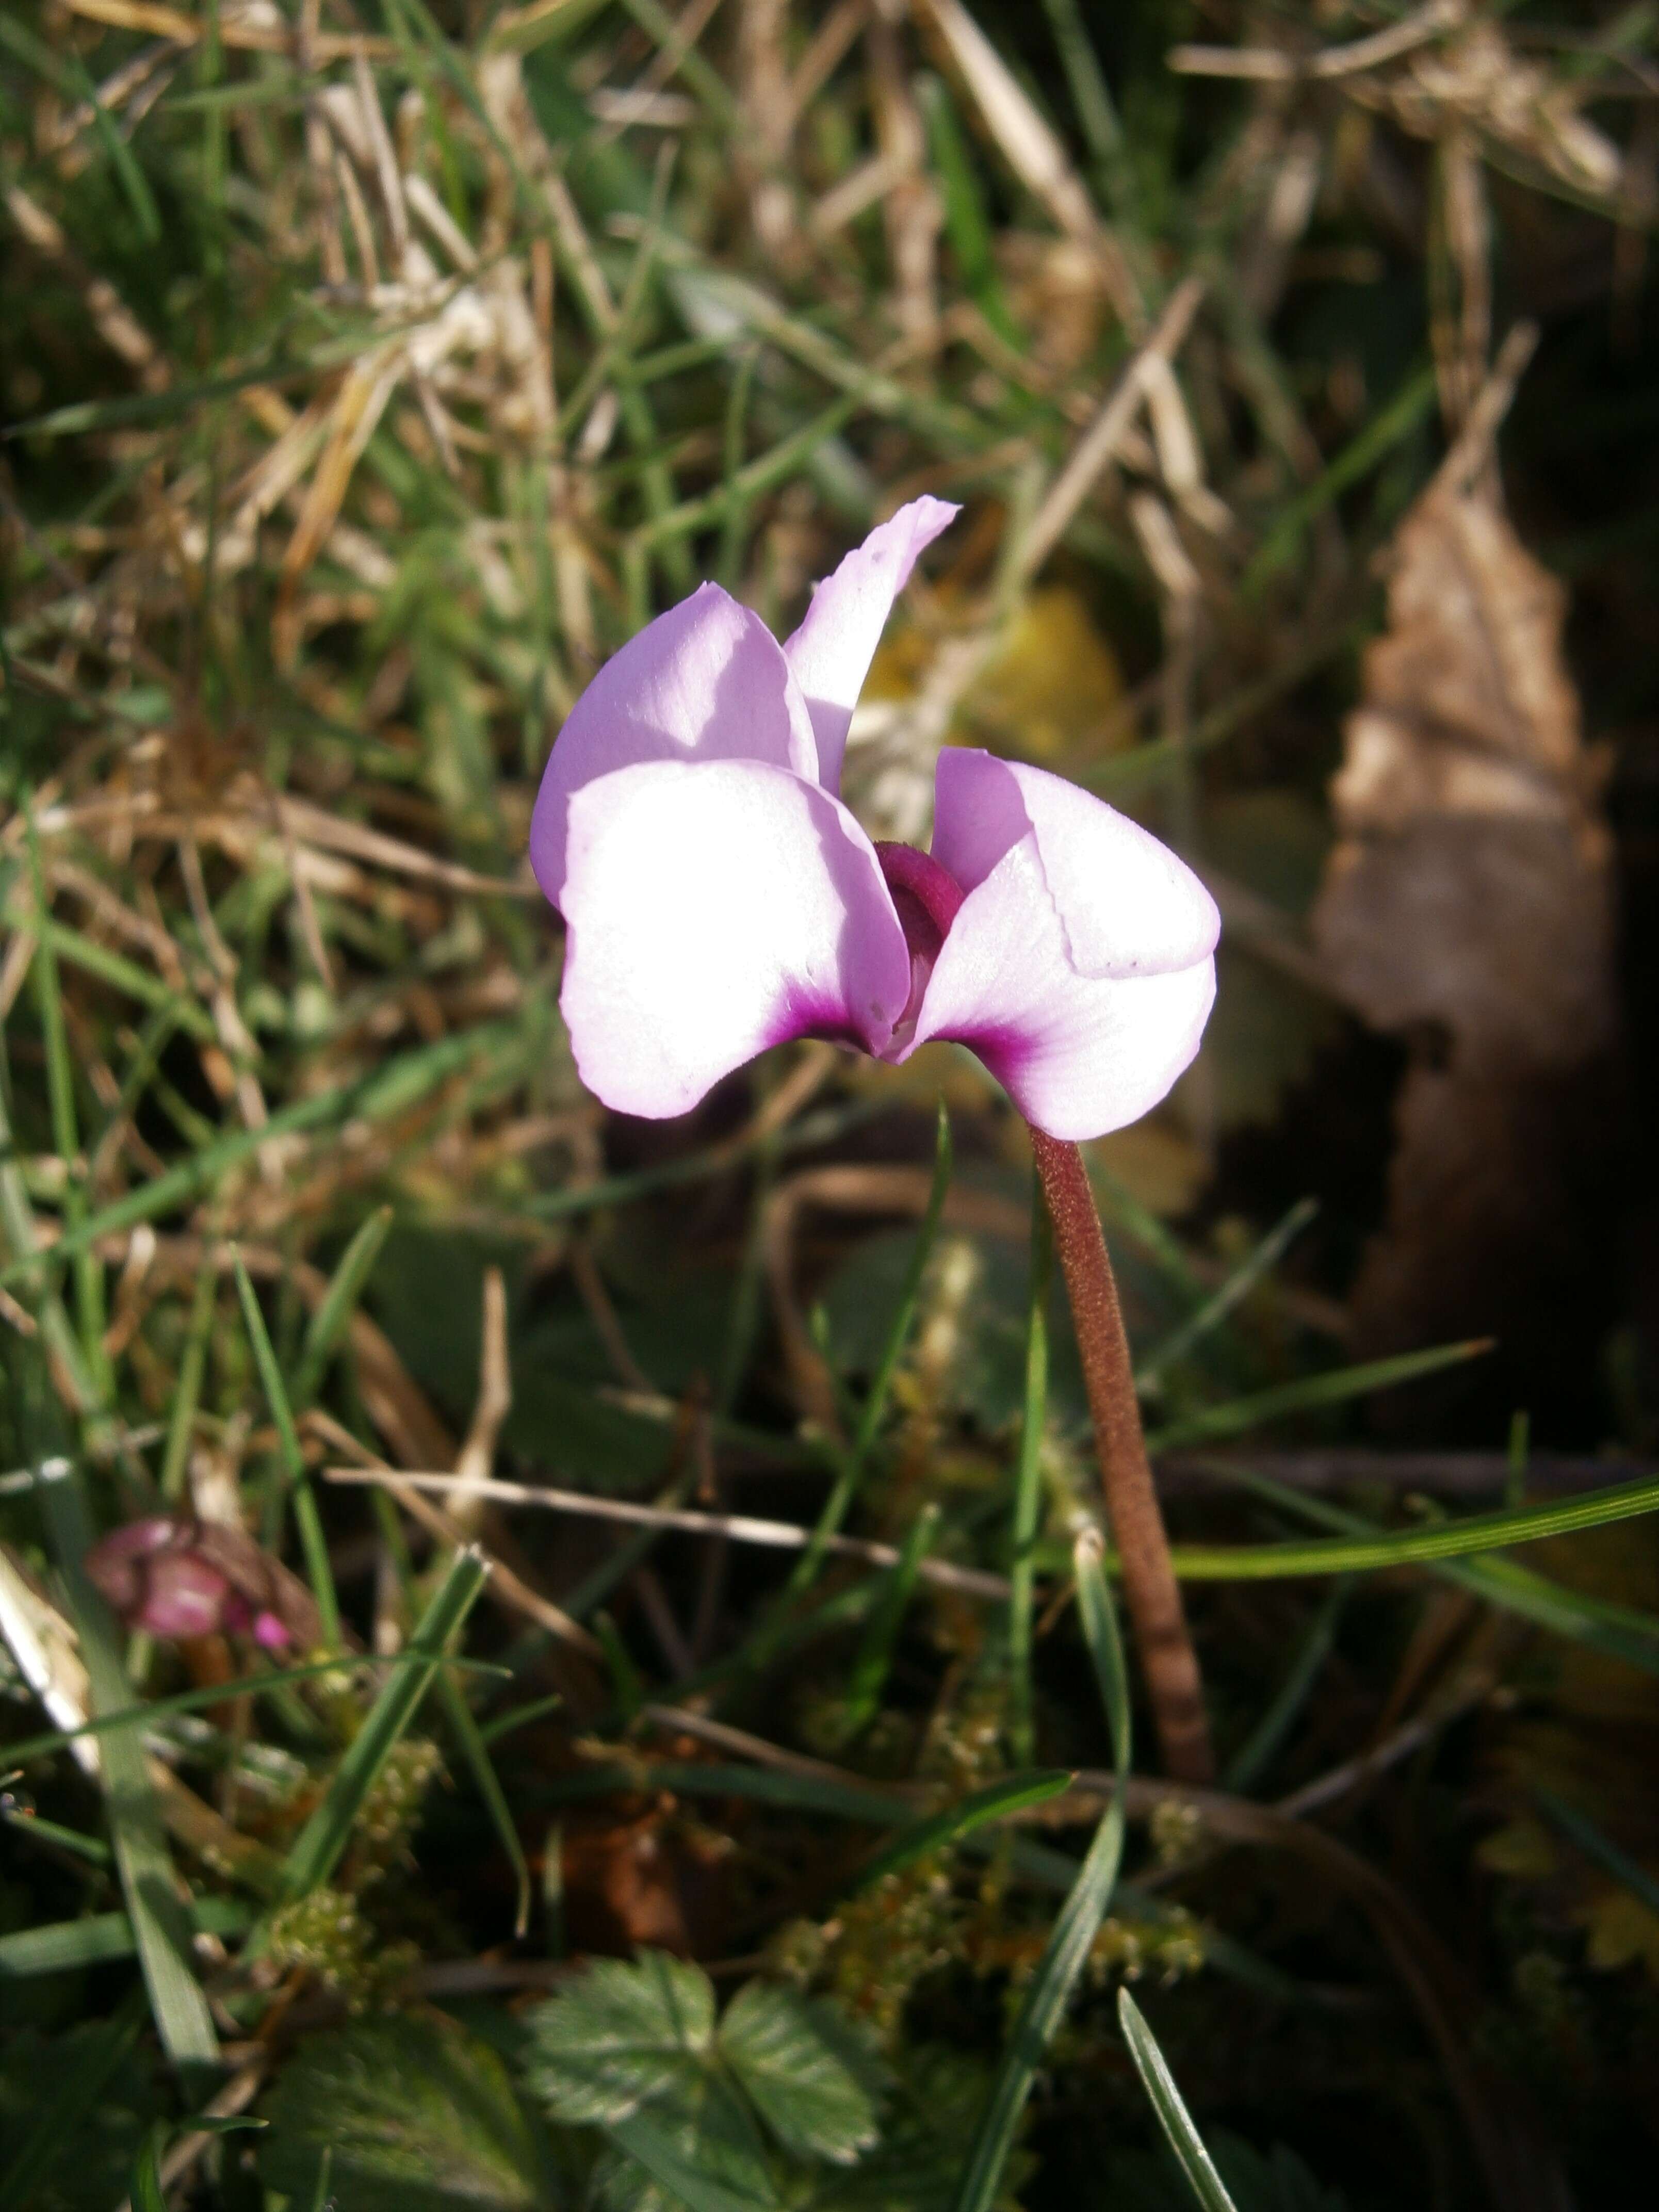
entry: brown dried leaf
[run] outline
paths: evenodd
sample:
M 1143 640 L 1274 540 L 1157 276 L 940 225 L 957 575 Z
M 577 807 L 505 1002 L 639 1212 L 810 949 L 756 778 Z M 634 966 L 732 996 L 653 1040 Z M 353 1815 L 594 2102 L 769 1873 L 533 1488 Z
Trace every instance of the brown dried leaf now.
M 1576 1187 L 1585 1163 L 1608 1159 L 1607 1130 L 1619 1121 L 1607 838 L 1593 809 L 1595 779 L 1581 737 L 1577 700 L 1561 653 L 1564 592 L 1528 554 L 1493 501 L 1443 483 L 1431 489 L 1400 528 L 1389 584 L 1389 629 L 1366 654 L 1364 701 L 1347 722 L 1343 763 L 1331 789 L 1340 835 L 1312 920 L 1317 945 L 1335 987 L 1367 1020 L 1410 1042 L 1415 1055 L 1399 1101 L 1387 1224 L 1370 1247 L 1352 1294 L 1358 1350 L 1393 1349 L 1460 1331 L 1490 1330 L 1504 1340 L 1492 1396 L 1540 1409 L 1589 1366 L 1607 1273 L 1589 1227 L 1605 1194 Z
M 1340 831 L 1314 921 L 1322 954 L 1352 1003 L 1383 1029 L 1436 1021 L 1450 1031 L 1462 1063 L 1500 1058 L 1573 1065 L 1607 1042 L 1612 1024 L 1606 836 L 1589 805 L 1594 783 L 1581 738 L 1577 700 L 1561 654 L 1563 590 L 1525 551 L 1502 514 L 1481 498 L 1437 489 L 1409 514 L 1397 537 L 1389 592 L 1389 629 L 1366 653 L 1364 697 L 1347 723 L 1344 760 L 1331 792 Z

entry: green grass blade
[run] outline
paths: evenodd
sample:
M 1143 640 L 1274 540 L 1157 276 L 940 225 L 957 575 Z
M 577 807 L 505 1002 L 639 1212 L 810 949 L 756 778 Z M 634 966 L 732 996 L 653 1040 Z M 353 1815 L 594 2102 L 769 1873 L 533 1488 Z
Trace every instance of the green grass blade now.
M 292 1389 L 293 1403 L 302 1410 L 310 1405 L 321 1387 L 330 1363 L 343 1337 L 379 1257 L 394 1216 L 390 1206 L 379 1208 L 360 1225 L 338 1263 L 323 1299 L 311 1320 Z
M 233 1689 L 236 1696 L 284 1693 L 296 1682 L 350 1668 L 370 1666 L 394 1670 L 422 1662 L 406 1651 L 367 1659 L 343 1659 L 336 1656 L 240 1678 L 232 1686 L 212 1684 L 143 1702 L 128 1702 L 74 1729 L 46 1732 L 6 1745 L 3 1756 L 9 1764 L 15 1765 L 59 1752 L 78 1738 L 116 1733 L 142 1724 L 150 1725 L 173 1714 L 198 1711 L 224 1703 Z M 507 1670 L 485 1662 L 456 1658 L 448 1663 L 459 1671 L 505 1674 Z
M 1010 1742 L 1016 1764 L 1030 1764 L 1035 1749 L 1031 1668 L 1036 1566 L 1033 1553 L 1041 1518 L 1042 1454 L 1047 1415 L 1048 1371 L 1048 1315 L 1053 1249 L 1052 1227 L 1039 1179 L 1034 1177 L 1026 1348 L 1019 1447 L 1012 1527 L 1008 1628 L 1011 1709 Z
M 1267 1423 L 1315 1408 L 1337 1404 L 1428 1375 L 1482 1355 L 1492 1348 L 1492 1340 L 1480 1339 L 1407 1353 L 1309 1376 L 1187 1415 L 1148 1435 L 1147 1448 L 1152 1453 L 1244 1433 Z
M 312 1593 L 319 1608 L 323 1641 L 331 1650 L 340 1643 L 340 1620 L 325 1534 L 300 1443 L 289 1396 L 252 1283 L 238 1252 L 233 1254 L 234 1276 L 246 1324 L 267 1401 L 277 1431 L 279 1451 L 305 1557 Z
M 445 1715 L 515 1877 L 516 1898 L 514 1936 L 521 1939 L 528 1926 L 532 1894 L 531 1875 L 518 1829 L 476 1718 L 455 1676 L 446 1668 L 439 1673 L 437 1688 Z
M 86 1163 L 82 1156 L 76 1104 L 74 1069 L 50 924 L 51 915 L 32 813 L 26 815 L 27 848 L 36 924 L 37 945 L 32 971 L 46 1051 L 48 1097 L 54 1143 L 64 1171 L 64 1219 L 70 1230 L 83 1224 L 87 1214 Z M 107 1402 L 112 1381 L 103 1342 L 106 1320 L 102 1265 L 89 1247 L 77 1253 L 73 1266 L 77 1321 L 84 1371 L 97 1404 Z
M 289 1850 L 283 1869 L 282 1902 L 293 1903 L 327 1881 L 343 1854 L 364 1802 L 391 1753 L 412 1721 L 446 1656 L 447 1644 L 461 1626 L 483 1587 L 487 1571 L 477 1553 L 469 1550 L 458 1553 L 412 1635 L 409 1650 L 415 1662 L 398 1669 L 382 1687 L 359 1733 L 343 1755 L 325 1796 Z
M 153 247 L 161 242 L 162 230 L 161 217 L 153 194 L 126 141 L 123 138 L 99 94 L 92 78 L 75 48 L 65 41 L 63 52 L 77 82 L 81 96 L 91 108 L 97 136 L 112 166 L 138 228 L 146 243 Z
M 129 2199 L 132 2212 L 167 2212 L 166 2196 L 161 2179 L 160 2148 L 168 2132 L 166 2123 L 157 2122 L 147 2130 L 134 2162 Z
M 1127 1665 L 1115 1605 L 1103 1566 L 1103 1546 L 1097 1531 L 1089 1528 L 1079 1534 L 1073 1547 L 1079 1620 L 1096 1677 L 1113 1746 L 1115 1769 L 1121 1782 L 1127 1780 L 1133 1762 L 1132 1709 Z
M 79 969 L 157 1012 L 169 1015 L 179 1025 L 203 1042 L 216 1042 L 217 1035 L 211 1017 L 197 1000 L 177 990 L 150 972 L 57 920 L 48 917 L 35 925 L 40 938 L 55 957 Z
M 839 1532 L 861 1480 L 866 1459 L 884 1418 L 891 1385 L 909 1338 L 920 1300 L 922 1282 L 933 1247 L 952 1171 L 952 1146 L 948 1116 L 942 1100 L 938 1112 L 934 1169 L 928 1201 L 902 1285 L 897 1308 L 855 1433 L 810 1540 L 800 1554 L 787 1587 L 786 1600 L 792 1604 L 814 1581 L 825 1557 L 829 1539 Z
M 1394 446 L 1410 434 L 1432 408 L 1437 392 L 1436 373 L 1431 365 L 1419 368 L 1321 474 L 1283 507 L 1268 534 L 1245 570 L 1240 588 L 1246 600 L 1256 595 L 1275 574 L 1294 558 L 1307 526 L 1343 492 L 1365 476 Z
M 994 330 L 1011 347 L 1023 350 L 1024 342 L 1007 306 L 995 263 L 991 226 L 979 179 L 947 87 L 940 78 L 927 74 L 920 78 L 917 89 L 927 129 L 933 164 L 939 181 L 946 234 L 963 288 Z
M 18 1159 L 8 1107 L 9 1077 L 0 1034 L 0 1224 L 9 1250 L 16 1256 L 33 1253 L 36 1250 L 35 1223 Z M 62 1366 L 81 1410 L 88 1417 L 96 1417 L 98 1401 L 94 1384 L 82 1360 L 81 1342 L 56 1290 L 48 1283 L 37 1291 L 39 1328 L 49 1350 Z
M 0 1937 L 0 1981 L 82 1969 L 98 1964 L 134 1956 L 138 1945 L 133 1922 L 128 1912 L 115 1911 L 24 1929 Z M 191 1924 L 198 1931 L 231 1937 L 245 1933 L 252 1922 L 252 1909 L 236 1900 L 204 1899 L 192 1900 L 187 1908 Z
M 161 1494 L 168 1504 L 177 1504 L 186 1497 L 189 1454 L 205 1370 L 209 1340 L 212 1330 L 218 1281 L 218 1269 L 216 1254 L 210 1249 L 204 1257 L 196 1283 L 190 1320 L 169 1413 L 160 1480 Z
M 1507 1558 L 1490 1557 L 1430 1565 L 1428 1571 L 1498 1607 L 1650 1672 L 1659 1672 L 1659 1616 L 1559 1584 Z M 1219 1460 L 1211 1463 L 1241 1488 L 1322 1528 L 1357 1535 L 1382 1535 L 1384 1532 L 1366 1517 L 1250 1470 Z
M 116 1861 L 158 2036 L 171 2062 L 187 2080 L 217 2062 L 219 2047 L 210 2014 L 191 1961 L 190 1927 L 149 1775 L 146 1754 L 136 1733 L 112 1732 L 100 1745 L 100 1777 Z M 132 1702 L 113 1620 L 82 1566 L 94 1534 L 79 1472 L 66 1458 L 42 1462 L 37 1477 L 42 1511 L 81 1645 L 95 1716 L 118 1711 Z
M 859 1875 L 857 1887 L 866 1887 L 931 1854 L 951 1847 L 984 1825 L 1060 1795 L 1071 1786 L 1072 1774 L 1066 1769 L 1007 1776 L 966 1796 L 934 1814 L 905 1826 Z
M 1162 2053 L 1127 1988 L 1120 1990 L 1118 2004 L 1120 2021 L 1133 2061 L 1161 2128 L 1200 2205 L 1207 2212 L 1237 2212 L 1231 2197 L 1192 2121 Z
M 1297 1202 L 1201 1306 L 1157 1346 L 1135 1372 L 1136 1387 L 1144 1391 L 1152 1389 L 1165 1370 L 1184 1357 L 1227 1316 L 1263 1276 L 1269 1273 L 1317 1212 L 1317 1201 L 1307 1197 Z
M 880 1592 L 870 1612 L 851 1675 L 841 1731 L 843 1743 L 854 1741 L 876 1717 L 889 1674 L 894 1646 L 916 1585 L 921 1564 L 929 1553 L 941 1517 L 938 1505 L 930 1501 L 910 1525 L 897 1559 L 883 1577 Z
M 1571 1498 L 1434 1524 L 1429 1528 L 1328 1542 L 1272 1544 L 1257 1547 L 1174 1547 L 1170 1556 L 1177 1576 L 1192 1580 L 1273 1579 L 1286 1576 L 1342 1573 L 1415 1565 L 1484 1553 L 1615 1522 L 1659 1510 L 1659 1479 L 1612 1486 Z
M 1340 1616 L 1350 1589 L 1346 1578 L 1337 1582 L 1316 1614 L 1297 1650 L 1285 1679 L 1258 1723 L 1227 1768 L 1224 1785 L 1229 1791 L 1244 1795 L 1268 1765 L 1287 1735 L 1328 1657 Z
M 1534 1784 L 1532 1795 L 1548 1819 L 1573 1843 L 1653 1913 L 1659 1914 L 1659 1880 L 1617 1845 L 1586 1814 L 1543 1785 Z
M 351 1084 L 301 1099 L 273 1113 L 261 1127 L 233 1129 L 199 1152 L 66 1230 L 48 1254 L 14 1259 L 0 1274 L 0 1287 L 9 1288 L 53 1265 L 78 1255 L 102 1238 L 176 1210 L 277 1137 L 313 1133 L 357 1119 L 375 1121 L 405 1112 L 441 1085 L 472 1064 L 520 1041 L 516 1025 L 491 1023 L 479 1025 L 400 1057 Z
M 954 2212 L 991 2212 L 1001 2192 L 1003 2174 L 1031 2087 L 1084 1969 L 1116 1883 L 1126 1838 L 1126 1784 L 1131 1757 L 1130 1711 L 1127 1669 L 1097 1533 L 1088 1529 L 1079 1538 L 1074 1553 L 1082 1620 L 1111 1730 L 1119 1786 L 1097 1828 L 1091 1844 L 1056 1917 L 1041 1961 L 1023 1999 L 954 2201 Z

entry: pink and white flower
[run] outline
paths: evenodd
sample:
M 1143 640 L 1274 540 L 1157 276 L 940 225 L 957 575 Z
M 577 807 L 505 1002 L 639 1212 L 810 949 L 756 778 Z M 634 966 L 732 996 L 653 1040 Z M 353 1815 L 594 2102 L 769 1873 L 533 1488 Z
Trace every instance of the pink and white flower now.
M 754 613 L 709 584 L 646 627 L 602 669 L 570 712 L 547 765 L 533 817 L 530 854 L 539 884 L 568 924 L 562 1006 L 582 1079 L 612 1109 L 655 1119 L 686 1113 L 724 1076 L 771 1045 L 805 1036 L 833 1037 L 896 1064 L 930 1039 L 952 1039 L 974 1049 L 1033 1126 L 1058 1139 L 1087 1139 L 1137 1120 L 1164 1097 L 1194 1055 L 1214 995 L 1215 905 L 1193 872 L 1149 832 L 1062 778 L 975 750 L 947 748 L 938 759 L 932 852 L 872 842 L 837 795 L 848 725 L 889 612 L 919 556 L 958 511 L 927 497 L 901 508 L 817 587 L 803 623 L 782 647 Z

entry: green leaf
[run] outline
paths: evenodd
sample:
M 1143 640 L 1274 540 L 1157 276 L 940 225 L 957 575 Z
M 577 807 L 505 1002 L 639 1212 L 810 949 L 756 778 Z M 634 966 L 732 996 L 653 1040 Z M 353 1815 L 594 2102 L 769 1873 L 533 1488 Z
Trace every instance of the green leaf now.
M 872 2051 L 860 2045 L 852 2026 L 826 2003 L 811 2002 L 783 1988 L 753 1980 L 739 1990 L 720 2021 L 718 2049 L 770 2132 L 786 2150 L 804 2158 L 848 2164 L 875 2142 L 878 2133 L 877 2094 L 882 2070 Z
M 961 2144 L 971 2137 L 984 2108 L 990 2080 L 988 2068 L 969 2053 L 939 2045 L 924 2045 L 896 2052 L 896 2084 L 878 2145 L 854 2167 L 823 2167 L 809 2200 L 812 2212 L 948 2212 L 955 2197 Z M 1018 2154 L 1004 2179 L 1006 2186 L 1016 2185 L 1026 2160 Z
M 533 2039 L 528 2078 L 556 2118 L 567 2122 L 613 2124 L 671 2090 L 688 2094 L 714 2050 L 714 1987 L 701 1968 L 659 1952 L 646 1952 L 635 1962 L 599 1960 L 577 1980 L 530 2015 Z
M 338 2212 L 495 2212 L 498 2208 L 540 2208 L 554 2202 L 547 2152 L 514 2092 L 505 2063 L 487 2044 L 434 2018 L 399 2015 L 315 2034 L 303 2041 L 261 2109 L 270 2125 L 256 2154 L 261 2181 L 299 2205 L 310 2204 L 317 2192 L 322 2159 L 331 2153 L 329 2194 Z
M 604 2212 L 770 2212 L 779 2201 L 766 2167 L 756 2125 L 731 2083 L 719 2074 L 704 2073 L 683 2104 L 671 2099 L 631 2114 L 609 2129 L 612 2147 L 597 2171 L 595 2195 Z
M 1119 1990 L 1119 2018 L 1133 2058 L 1164 2134 L 1204 2212 L 1236 2212 L 1232 2200 L 1185 2106 L 1163 2054 L 1127 1988 Z
M 0 2142 L 5 2146 L 0 2203 L 5 2212 L 106 2212 L 125 2190 L 145 2125 L 156 2113 L 158 2086 L 138 2039 L 145 2007 L 141 1992 L 109 2021 L 84 2023 L 51 2040 L 27 2028 L 8 2036 L 0 2063 Z

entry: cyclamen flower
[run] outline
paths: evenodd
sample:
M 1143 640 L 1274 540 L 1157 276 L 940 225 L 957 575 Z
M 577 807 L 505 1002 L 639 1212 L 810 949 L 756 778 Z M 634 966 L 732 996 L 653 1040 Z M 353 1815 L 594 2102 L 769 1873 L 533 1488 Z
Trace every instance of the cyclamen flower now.
M 114 1529 L 88 1551 L 83 1563 L 88 1577 L 129 1628 L 168 1641 L 222 1633 L 246 1634 L 269 1651 L 311 1647 L 320 1640 L 320 1621 L 307 1589 L 289 1570 L 240 1530 L 180 1516 L 157 1513 Z
M 1193 872 L 1147 831 L 1056 775 L 975 750 L 947 748 L 938 759 L 932 852 L 872 842 L 837 794 L 848 725 L 887 617 L 918 556 L 959 510 L 927 497 L 901 508 L 817 587 L 801 627 L 781 647 L 757 617 L 710 583 L 655 620 L 611 659 L 574 705 L 551 752 L 533 815 L 530 854 L 538 883 L 568 927 L 562 1006 L 582 1079 L 611 1109 L 657 1119 L 690 1111 L 719 1079 L 768 1047 L 806 1036 L 842 1041 L 896 1064 L 932 1038 L 971 1047 L 1034 1127 L 1061 1140 L 1092 1138 L 1134 1121 L 1159 1101 L 1194 1057 L 1213 999 L 1217 909 Z

